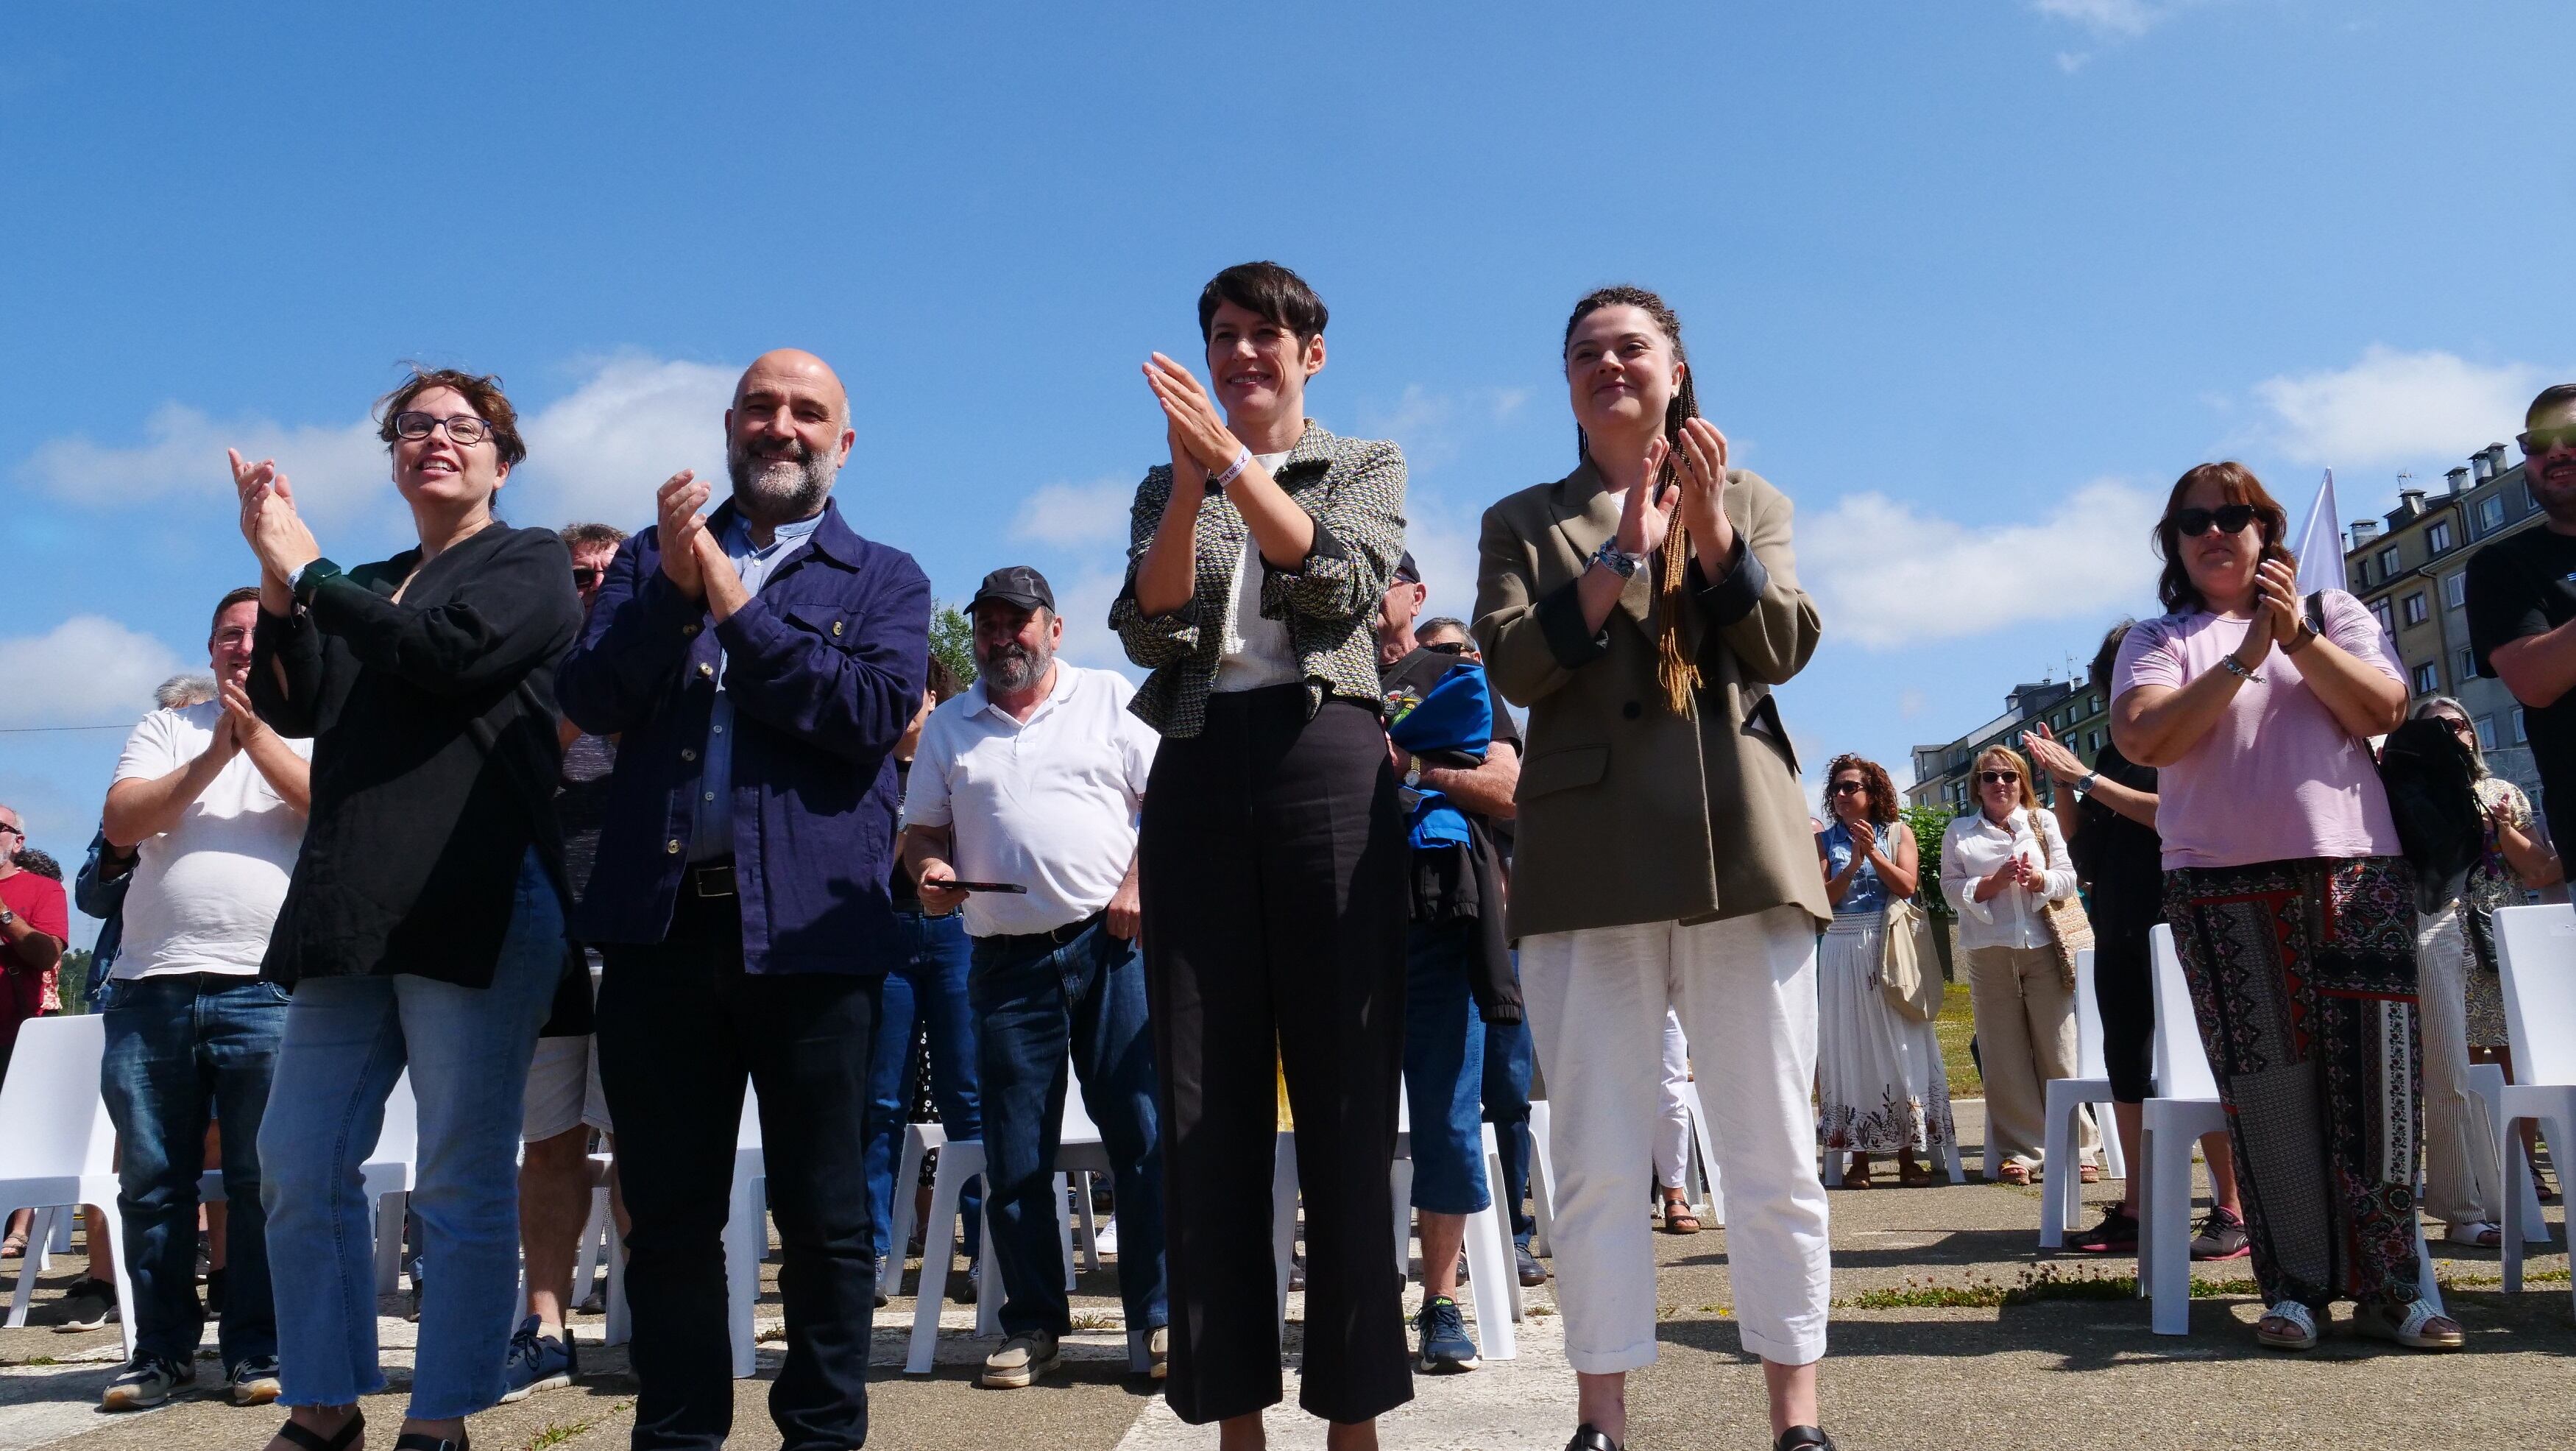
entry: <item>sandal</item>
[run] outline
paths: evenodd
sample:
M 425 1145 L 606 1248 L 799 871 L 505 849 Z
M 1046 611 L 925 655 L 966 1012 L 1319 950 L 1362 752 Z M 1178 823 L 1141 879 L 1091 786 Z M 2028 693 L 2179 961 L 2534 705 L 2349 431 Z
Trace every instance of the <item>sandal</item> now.
M 1848 1189 L 1867 1189 L 1872 1187 L 1872 1167 L 1868 1156 L 1856 1154 L 1851 1157 L 1849 1165 L 1843 1174 L 1840 1187 Z
M 2007 1160 L 2001 1165 L 1996 1177 L 1999 1182 L 2012 1185 L 2025 1186 L 2032 1182 L 2032 1174 L 2029 1166 L 2016 1160 Z
M 1836 1444 L 1820 1427 L 1801 1425 L 1791 1427 L 1781 1433 L 1775 1442 L 1774 1451 L 1837 1451 Z
M 2456 1321 L 2435 1312 L 2430 1300 L 2418 1298 L 2400 1307 L 2365 1303 L 2356 1307 L 2354 1324 L 2357 1331 L 2415 1350 L 2456 1350 L 2465 1347 L 2465 1331 Z
M 1678 1199 L 1665 1199 L 1662 1210 L 1662 1227 L 1667 1234 L 1688 1235 L 1700 1232 L 1702 1225 L 1686 1201 Z
M 422 1433 L 405 1433 L 399 1435 L 395 1443 L 395 1451 L 470 1451 L 470 1434 L 461 1433 L 459 1438 L 452 1441 Z
M 2295 1301 L 2285 1301 L 2269 1308 L 2256 1324 L 2256 1339 L 2265 1348 L 2283 1350 L 2306 1350 L 2314 1348 L 2318 1341 L 2318 1331 L 2314 1316 L 2307 1305 Z
M 11 1233 L 0 1239 L 0 1259 L 11 1258 L 23 1258 L 26 1252 L 28 1240 L 26 1235 Z
M 2084 1184 L 2095 1184 L 2101 1182 L 2101 1171 L 2097 1165 L 2090 1163 L 2084 1163 L 2079 1166 L 2079 1181 Z
M 278 1438 L 289 1442 L 303 1451 L 344 1451 L 362 1435 L 365 1428 L 363 1410 L 353 1414 L 335 1434 L 326 1437 L 290 1419 L 277 1432 Z
M 2485 1248 L 2498 1248 L 2502 1245 L 2503 1232 L 2501 1226 L 2492 1222 L 2478 1221 L 2465 1221 L 2446 1227 L 2445 1240 L 2451 1244 Z
M 1622 1451 L 1620 1445 L 1589 1422 L 1580 1424 L 1564 1451 Z
M 1898 1158 L 1898 1185 L 1905 1187 L 1919 1187 L 1935 1182 L 1934 1172 L 1929 1164 L 1920 1162 L 1908 1155 Z

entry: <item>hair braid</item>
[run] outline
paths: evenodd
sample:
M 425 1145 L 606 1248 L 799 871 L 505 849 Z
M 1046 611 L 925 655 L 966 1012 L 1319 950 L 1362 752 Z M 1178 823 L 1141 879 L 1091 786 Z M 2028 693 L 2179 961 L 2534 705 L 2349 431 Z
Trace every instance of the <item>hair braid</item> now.
M 1657 676 L 1668 709 L 1677 714 L 1688 714 L 1693 692 L 1703 683 L 1700 671 L 1685 647 L 1681 622 L 1686 603 L 1689 536 L 1676 508 L 1661 547 L 1656 590 L 1661 608 L 1656 634 Z M 1566 327 L 1567 342 L 1583 317 L 1605 306 L 1633 305 L 1646 312 L 1669 339 L 1677 363 L 1688 364 L 1677 315 L 1658 294 L 1631 285 L 1597 289 L 1578 302 Z M 1668 488 L 1679 487 L 1683 423 L 1700 416 L 1692 373 L 1685 365 L 1665 416 L 1663 434 L 1668 450 L 1651 489 L 1659 502 Z M 1578 424 L 1578 458 L 1590 460 L 1588 440 Z

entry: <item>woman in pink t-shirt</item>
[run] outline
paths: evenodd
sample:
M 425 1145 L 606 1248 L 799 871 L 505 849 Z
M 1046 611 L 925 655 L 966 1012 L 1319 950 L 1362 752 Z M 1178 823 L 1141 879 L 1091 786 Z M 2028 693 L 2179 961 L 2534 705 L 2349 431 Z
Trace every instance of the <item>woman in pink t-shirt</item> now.
M 2414 1348 L 2452 1349 L 2465 1343 L 2461 1328 L 2418 1297 L 2414 1183 L 2420 1101 L 2414 887 L 2367 741 L 2401 722 L 2408 691 L 2375 617 L 2342 590 L 2301 599 L 2282 509 L 2250 472 L 2233 462 L 2196 466 L 2177 481 L 2157 530 L 2166 616 L 2136 626 L 2123 643 L 2113 681 L 2113 738 L 2132 761 L 2157 768 L 2167 913 L 2230 1126 L 2257 1280 L 2267 1306 L 2256 1335 L 2269 1348 L 2309 1349 L 2331 1299 L 2356 1300 L 2355 1328 Z

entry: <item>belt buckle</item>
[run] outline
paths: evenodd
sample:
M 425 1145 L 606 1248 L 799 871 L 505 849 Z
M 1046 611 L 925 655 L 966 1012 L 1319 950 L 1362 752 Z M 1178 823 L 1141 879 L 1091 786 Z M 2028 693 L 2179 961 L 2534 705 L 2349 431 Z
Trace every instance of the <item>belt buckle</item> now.
M 735 866 L 731 863 L 719 863 L 692 869 L 696 895 L 702 898 L 718 898 L 736 896 Z

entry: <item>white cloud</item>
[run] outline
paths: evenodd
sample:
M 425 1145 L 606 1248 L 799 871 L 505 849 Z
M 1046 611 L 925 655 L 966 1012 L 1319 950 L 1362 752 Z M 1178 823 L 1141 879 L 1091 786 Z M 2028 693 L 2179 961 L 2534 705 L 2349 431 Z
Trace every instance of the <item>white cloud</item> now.
M 2040 14 L 2073 23 L 2100 36 L 2130 39 L 2143 35 L 2183 7 L 2182 0 L 2032 0 L 2032 8 Z
M 0 696 L 0 727 L 95 726 L 134 721 L 153 708 L 154 687 L 183 666 L 178 656 L 162 642 L 99 615 L 79 615 L 66 620 L 43 635 L 0 638 L 0 677 L 11 684 Z
M 1088 484 L 1052 483 L 1039 488 L 1024 501 L 1011 529 L 1011 538 L 1069 549 L 1108 543 L 1124 546 L 1129 538 L 1129 515 L 1137 487 L 1132 480 L 1105 479 Z
M 1428 591 L 1423 614 L 1472 620 L 1477 586 L 1478 542 L 1482 505 L 1464 509 L 1452 506 L 1444 497 L 1425 491 L 1408 493 L 1406 547 L 1414 556 Z
M 503 509 L 519 523 L 552 527 L 577 520 L 600 520 L 632 529 L 652 520 L 655 489 L 684 467 L 712 481 L 717 498 L 725 495 L 723 412 L 730 403 L 738 369 L 628 354 L 601 360 L 575 390 L 522 420 L 530 457 L 503 492 Z
M 317 519 L 344 517 L 380 489 L 390 493 L 384 448 L 368 419 L 348 424 L 283 427 L 267 419 L 251 417 L 220 421 L 193 407 L 167 401 L 143 420 L 143 442 L 129 446 L 101 445 L 82 435 L 55 439 L 40 445 L 16 470 L 18 479 L 70 502 L 100 509 L 127 510 L 174 496 L 229 496 L 232 486 L 224 449 L 234 447 L 251 459 L 275 458 L 289 478 L 301 509 Z
M 2014 624 L 2133 608 L 2149 595 L 2158 567 L 2148 538 L 2162 506 L 2159 494 L 2107 479 L 2084 485 L 2040 521 L 1973 527 L 1918 512 L 1913 505 L 1874 493 L 1849 496 L 1798 530 L 1800 576 L 1818 598 L 1827 637 L 1850 639 L 1872 649 L 1885 649 L 1979 634 Z
M 1394 404 L 1384 407 L 1364 404 L 1357 410 L 1362 436 L 1390 439 L 1402 447 L 1411 471 L 1436 469 L 1454 459 L 1462 449 L 1462 431 L 1506 421 L 1530 400 L 1530 388 L 1483 388 L 1437 393 L 1417 383 L 1407 385 Z
M 530 457 L 503 490 L 501 510 L 517 522 L 554 524 L 585 517 L 636 526 L 652 517 L 654 488 L 684 466 L 712 475 L 723 492 L 722 412 L 730 400 L 734 369 L 622 354 L 594 362 L 575 390 L 521 419 Z M 141 442 L 116 446 L 77 436 L 48 440 L 17 466 L 17 478 L 67 501 L 105 510 L 132 509 L 166 498 L 225 499 L 232 489 L 223 451 L 230 446 L 255 459 L 275 457 L 294 485 L 299 505 L 316 522 L 337 522 L 369 508 L 396 508 L 385 452 L 372 421 L 286 427 L 255 415 L 221 421 L 185 403 L 166 402 L 144 419 Z
M 1073 578 L 1069 584 L 1056 584 L 1054 589 L 1065 630 L 1059 653 L 1075 665 L 1116 670 L 1139 682 L 1144 675 L 1127 660 L 1122 643 L 1107 626 L 1109 611 L 1123 583 L 1123 570 L 1092 568 Z
M 2511 436 L 2542 377 L 2539 369 L 2520 364 L 2478 365 L 2441 350 L 2409 353 L 2374 344 L 2349 368 L 2270 378 L 2253 389 L 2274 416 L 2268 441 L 2293 460 L 2347 468 L 2466 456 L 2487 443 Z

